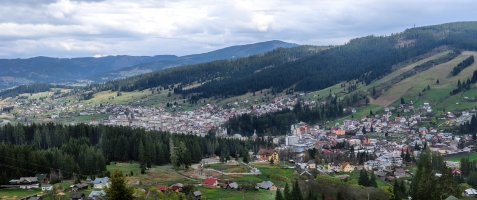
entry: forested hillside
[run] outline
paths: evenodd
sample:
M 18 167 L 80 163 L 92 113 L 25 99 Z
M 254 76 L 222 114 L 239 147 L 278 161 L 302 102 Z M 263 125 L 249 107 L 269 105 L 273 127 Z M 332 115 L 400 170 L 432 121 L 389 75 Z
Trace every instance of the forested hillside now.
M 106 169 L 106 165 L 111 161 L 137 161 L 141 163 L 141 167 L 149 167 L 153 165 L 163 165 L 171 162 L 176 168 L 187 168 L 193 163 L 199 162 L 202 158 L 213 154 L 220 155 L 224 153 L 234 156 L 248 149 L 258 151 L 254 148 L 269 146 L 271 142 L 262 140 L 246 141 L 208 137 L 200 137 L 191 135 L 171 134 L 165 132 L 151 131 L 146 132 L 142 129 L 133 129 L 129 127 L 93 126 L 81 124 L 68 126 L 59 124 L 48 123 L 48 124 L 17 125 L 7 124 L 0 128 L 0 184 L 8 184 L 9 180 L 25 176 L 32 176 L 36 173 L 49 173 L 58 174 L 54 177 L 59 178 L 60 172 L 62 178 L 71 178 L 74 174 L 83 176 L 103 173 Z
M 258 73 L 267 68 L 272 68 L 317 52 L 328 47 L 302 46 L 287 49 L 281 48 L 266 53 L 233 60 L 221 60 L 193 65 L 177 67 L 128 78 L 127 79 L 117 80 L 98 85 L 93 85 L 99 90 L 110 90 L 131 91 L 144 89 L 161 86 L 166 88 L 175 84 L 180 83 L 179 90 L 184 87 L 194 84 L 210 81 L 223 81 L 231 79 L 237 79 L 249 76 L 251 74 Z
M 462 50 L 477 50 L 477 22 L 459 22 L 453 23 L 407 29 L 404 32 L 387 36 L 369 36 L 353 39 L 344 45 L 321 51 L 309 51 L 310 47 L 297 47 L 285 50 L 281 49 L 267 54 L 229 61 L 224 60 L 177 68 L 147 74 L 126 79 L 113 81 L 95 87 L 100 90 L 116 90 L 127 91 L 140 90 L 153 87 L 160 87 L 169 88 L 174 84 L 179 84 L 174 92 L 185 95 L 197 94 L 205 98 L 213 97 L 224 98 L 235 96 L 267 88 L 272 88 L 278 92 L 295 85 L 295 91 L 313 91 L 322 89 L 343 81 L 358 80 L 367 84 L 391 72 L 394 65 L 426 53 L 440 46 L 449 46 Z M 196 87 L 184 89 L 189 84 L 201 84 Z

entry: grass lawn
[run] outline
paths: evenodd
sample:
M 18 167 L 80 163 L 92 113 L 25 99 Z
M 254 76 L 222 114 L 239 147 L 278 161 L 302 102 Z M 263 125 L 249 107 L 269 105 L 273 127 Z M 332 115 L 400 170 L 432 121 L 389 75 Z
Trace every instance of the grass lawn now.
M 2 199 L 6 199 L 15 197 L 22 197 L 32 195 L 41 192 L 41 188 L 28 190 L 24 189 L 16 188 L 6 188 L 4 189 L 0 189 L 0 198 Z
M 350 179 L 351 178 L 357 182 L 358 182 L 359 178 L 359 170 L 354 170 L 354 172 L 350 173 L 337 173 L 336 176 L 349 175 Z M 378 187 L 383 186 L 391 186 L 388 183 L 378 178 L 376 180 Z
M 463 155 L 455 157 L 450 158 L 446 158 L 445 160 L 450 161 L 459 162 L 462 157 L 469 157 L 469 159 L 470 161 L 477 160 L 477 153 L 473 153 L 471 154 Z
M 132 163 L 125 163 L 115 162 L 111 162 L 111 164 L 109 165 L 107 165 L 107 170 L 111 172 L 113 172 L 116 168 L 124 174 L 130 174 L 131 170 L 133 173 L 134 174 L 140 174 L 140 167 L 139 163 L 134 162 Z
M 223 199 L 232 200 L 253 199 L 261 199 L 259 200 L 274 199 L 275 197 L 276 191 L 261 190 L 255 191 L 251 191 L 249 190 L 244 193 L 241 191 L 235 191 L 219 189 L 211 189 L 202 187 L 202 188 L 197 189 L 203 193 L 202 197 L 205 198 L 213 200 L 214 199 Z

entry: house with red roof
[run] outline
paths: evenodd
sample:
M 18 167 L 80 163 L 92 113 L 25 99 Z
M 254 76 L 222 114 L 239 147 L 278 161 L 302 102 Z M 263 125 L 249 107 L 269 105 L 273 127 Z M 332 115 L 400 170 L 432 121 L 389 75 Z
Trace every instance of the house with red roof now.
M 165 192 L 167 190 L 167 186 L 158 185 L 157 188 L 159 191 Z
M 218 182 L 217 178 L 206 178 L 203 183 L 205 186 L 211 186 L 215 187 L 218 186 L 219 182 Z
M 451 172 L 455 175 L 461 175 L 461 170 L 457 168 L 455 169 Z
M 344 162 L 341 166 L 341 170 L 344 172 L 352 172 L 354 169 L 349 162 Z

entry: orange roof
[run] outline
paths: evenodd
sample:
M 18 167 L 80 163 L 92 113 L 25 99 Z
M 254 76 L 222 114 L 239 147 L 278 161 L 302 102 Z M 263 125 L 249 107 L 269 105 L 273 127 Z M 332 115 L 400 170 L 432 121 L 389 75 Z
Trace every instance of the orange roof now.
M 342 164 L 342 168 L 346 168 L 346 167 L 349 163 L 346 162 Z

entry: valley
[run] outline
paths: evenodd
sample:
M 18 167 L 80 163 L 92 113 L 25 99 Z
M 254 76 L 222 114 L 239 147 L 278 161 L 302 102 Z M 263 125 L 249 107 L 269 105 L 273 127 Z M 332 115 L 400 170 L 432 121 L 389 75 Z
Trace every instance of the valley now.
M 41 173 L 51 173 L 50 182 L 57 187 L 82 183 L 90 185 L 83 193 L 95 192 L 93 178 L 114 177 L 117 169 L 125 179 L 124 184 L 133 189 L 136 197 L 147 198 L 146 191 L 154 191 L 152 195 L 165 195 L 169 198 L 193 198 L 198 190 L 204 199 L 274 199 L 279 197 L 281 192 L 308 195 L 307 199 L 363 199 L 370 195 L 372 199 L 420 199 L 427 194 L 442 197 L 457 196 L 463 199 L 468 189 L 477 188 L 476 151 L 477 135 L 477 64 L 472 62 L 453 75 L 454 68 L 471 56 L 477 56 L 477 43 L 472 42 L 477 36 L 476 22 L 459 22 L 442 25 L 412 28 L 390 36 L 367 36 L 353 39 L 348 43 L 338 46 L 298 46 L 290 44 L 289 48 L 278 48 L 274 45 L 256 49 L 250 46 L 215 54 L 214 61 L 206 55 L 183 56 L 197 61 L 159 70 L 150 67 L 170 62 L 156 61 L 134 65 L 134 70 L 125 72 L 128 77 L 87 85 L 83 87 L 41 84 L 19 87 L 2 91 L 0 105 L 0 155 L 1 183 L 20 187 L 19 179 Z M 39 193 L 40 190 L 0 189 L 0 197 L 24 196 Z M 230 52 L 242 52 L 243 57 L 223 60 L 223 55 L 230 57 Z M 50 199 L 58 197 L 58 188 L 44 197 Z M 251 48 L 260 52 L 254 55 L 247 54 Z M 435 186 L 431 193 L 421 192 Z M 71 195 L 72 191 L 65 189 L 64 194 Z

